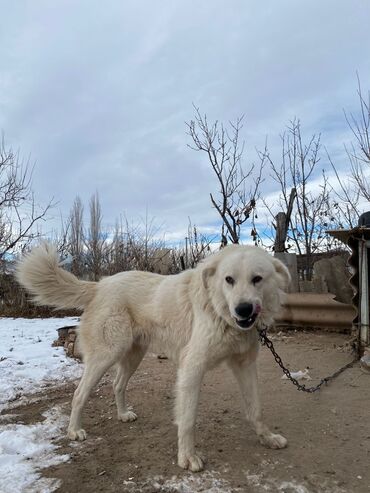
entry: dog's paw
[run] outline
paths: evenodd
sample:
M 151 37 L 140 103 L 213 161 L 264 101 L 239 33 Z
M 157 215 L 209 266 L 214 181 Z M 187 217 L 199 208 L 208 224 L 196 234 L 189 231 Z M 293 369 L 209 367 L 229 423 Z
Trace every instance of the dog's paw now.
M 67 435 L 70 440 L 79 441 L 84 441 L 87 437 L 87 435 L 84 429 L 80 429 L 76 430 L 68 430 L 68 431 Z
M 265 435 L 261 435 L 259 438 L 261 444 L 269 448 L 276 449 L 281 449 L 286 447 L 288 442 L 286 438 L 281 435 L 277 434 L 269 433 Z
M 118 420 L 124 422 L 131 422 L 136 420 L 137 418 L 137 414 L 130 410 L 126 411 L 126 412 L 118 414 Z
M 179 454 L 178 459 L 178 464 L 181 468 L 186 469 L 187 469 L 192 472 L 198 472 L 203 470 L 204 466 L 205 459 L 204 457 L 194 453 L 195 454 Z

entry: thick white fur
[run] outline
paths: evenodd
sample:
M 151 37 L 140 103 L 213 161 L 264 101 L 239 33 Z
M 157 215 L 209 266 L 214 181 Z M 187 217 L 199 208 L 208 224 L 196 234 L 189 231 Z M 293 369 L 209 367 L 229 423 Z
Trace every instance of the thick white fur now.
M 128 381 L 140 363 L 149 346 L 158 351 L 164 352 L 178 363 L 175 416 L 178 427 L 178 465 L 197 472 L 203 468 L 203 459 L 195 450 L 195 424 L 200 386 L 205 372 L 223 361 L 229 365 L 240 387 L 245 415 L 252 424 L 262 443 L 273 448 L 283 448 L 288 443 L 284 437 L 272 433 L 262 421 L 257 388 L 256 360 L 259 346 L 257 328 L 263 325 L 270 325 L 280 308 L 283 292 L 290 278 L 285 266 L 261 249 L 251 246 L 229 246 L 209 257 L 195 268 L 176 275 L 165 276 L 139 271 L 123 272 L 94 283 L 82 281 L 59 267 L 57 251 L 48 244 L 34 250 L 18 265 L 17 278 L 34 296 L 37 303 L 61 307 L 84 307 L 79 332 L 79 341 L 85 364 L 84 374 L 74 394 L 68 436 L 72 439 L 85 440 L 86 435 L 81 423 L 81 413 L 91 390 L 113 364 L 117 365 L 117 374 L 113 384 L 119 421 L 131 421 L 137 418 L 135 414 L 126 407 L 125 392 Z M 237 325 L 235 307 L 243 301 L 262 308 L 253 327 L 243 330 Z M 233 286 L 224 280 L 227 276 L 234 278 Z M 252 282 L 259 275 L 263 280 Z

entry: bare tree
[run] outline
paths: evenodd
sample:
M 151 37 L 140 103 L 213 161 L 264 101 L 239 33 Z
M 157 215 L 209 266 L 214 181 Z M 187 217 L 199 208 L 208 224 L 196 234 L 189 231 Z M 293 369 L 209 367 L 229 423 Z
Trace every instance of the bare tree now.
M 37 224 L 40 220 L 44 220 L 47 213 L 53 204 L 51 200 L 46 207 L 37 206 L 32 188 L 32 177 L 33 169 L 29 161 L 24 161 L 20 158 L 19 153 L 14 153 L 12 149 L 5 146 L 3 136 L 0 145 L 0 261 L 9 253 L 13 252 L 18 248 L 24 248 L 36 237 L 40 234 L 36 229 Z
M 107 251 L 109 258 L 107 262 L 109 274 L 113 274 L 122 271 L 128 270 L 128 259 L 126 254 L 126 250 L 125 233 L 124 231 L 122 217 L 116 221 L 115 227 L 114 229 L 112 242 L 110 246 Z
M 65 220 L 60 212 L 60 223 L 59 227 L 53 228 L 51 232 L 43 233 L 43 236 L 46 236 L 47 241 L 55 245 L 60 256 L 64 259 L 68 261 L 70 257 L 70 247 L 69 243 L 70 227 L 70 216 Z
M 154 216 L 150 218 L 147 210 L 146 212 L 145 218 L 142 218 L 139 224 L 133 225 L 126 222 L 127 235 L 128 251 L 129 255 L 132 257 L 134 269 L 154 272 L 157 271 L 157 266 L 161 263 L 163 255 L 167 255 L 168 252 L 165 248 L 164 241 L 158 237 L 160 228 L 156 225 Z
M 112 274 L 123 271 L 130 270 L 142 270 L 160 273 L 168 273 L 173 270 L 171 263 L 171 256 L 172 250 L 165 247 L 164 241 L 158 235 L 160 228 L 156 226 L 154 218 L 150 218 L 147 211 L 145 218 L 142 218 L 140 222 L 136 224 L 130 223 L 125 216 L 121 216 L 117 221 L 113 232 L 112 241 L 106 244 L 105 253 L 106 260 L 105 265 L 108 274 Z
M 104 251 L 106 242 L 107 235 L 102 232 L 102 213 L 98 194 L 97 192 L 90 198 L 90 224 L 87 237 L 85 240 L 87 251 L 87 261 L 93 280 L 98 281 L 101 276 L 103 268 Z
M 347 174 L 343 177 L 338 171 L 331 157 L 327 150 L 327 158 L 334 172 L 336 178 L 337 186 L 331 187 L 331 195 L 334 197 L 332 207 L 335 212 L 336 222 L 335 226 L 340 229 L 347 228 L 353 228 L 357 226 L 359 217 L 361 213 L 360 210 L 360 203 L 361 193 L 359 188 L 354 181 Z
M 82 276 L 84 269 L 84 241 L 85 243 L 84 231 L 83 216 L 84 208 L 81 200 L 79 196 L 77 196 L 74 201 L 69 218 L 69 252 L 72 258 L 71 271 L 79 277 Z
M 313 135 L 307 143 L 303 143 L 300 120 L 292 120 L 287 130 L 282 136 L 282 148 L 281 165 L 276 164 L 267 151 L 262 153 L 262 159 L 269 161 L 272 177 L 280 186 L 279 209 L 290 213 L 289 226 L 287 237 L 288 243 L 287 250 L 294 245 L 298 254 L 306 256 L 305 279 L 311 279 L 312 274 L 313 254 L 328 247 L 328 237 L 325 232 L 336 221 L 331 208 L 330 189 L 326 175 L 322 172 L 320 184 L 313 188 L 313 181 L 318 179 L 317 170 L 320 160 L 320 136 Z M 296 197 L 293 206 L 292 202 L 292 189 Z M 275 215 L 270 205 L 270 212 Z
M 207 121 L 207 116 L 202 116 L 198 108 L 195 108 L 195 119 L 186 124 L 193 144 L 189 146 L 193 150 L 205 152 L 218 181 L 219 186 L 218 197 L 210 193 L 211 203 L 222 219 L 222 243 L 226 244 L 228 240 L 234 243 L 239 243 L 241 226 L 253 216 L 259 194 L 259 189 L 262 179 L 262 172 L 264 165 L 263 160 L 253 180 L 254 164 L 245 169 L 242 165 L 242 157 L 244 149 L 244 143 L 240 141 L 240 133 L 243 126 L 243 117 L 239 117 L 235 122 L 230 122 L 228 129 L 218 122 L 211 124 Z M 252 183 L 247 190 L 248 181 Z
M 215 239 L 215 236 L 209 237 L 201 233 L 196 226 L 192 224 L 192 223 L 189 217 L 188 231 L 187 236 L 185 239 L 185 250 L 180 250 L 178 251 L 181 268 L 181 270 L 185 270 L 187 268 L 194 268 L 211 250 L 210 246 Z
M 121 215 L 116 221 L 113 233 L 112 241 L 106 246 L 106 260 L 107 272 L 109 275 L 124 271 L 136 269 L 136 262 L 135 258 L 137 254 L 136 237 L 137 228 L 129 224 L 127 218 Z
M 359 104 L 359 110 L 357 114 L 344 112 L 345 118 L 354 138 L 350 146 L 344 145 L 349 162 L 350 170 L 345 172 L 339 172 L 335 164 L 327 151 L 327 157 L 335 174 L 337 185 L 331 189 L 335 196 L 334 207 L 340 218 L 338 222 L 338 228 L 353 228 L 357 226 L 359 217 L 362 211 L 362 206 L 361 202 L 365 201 L 370 202 L 370 92 L 369 90 L 366 98 L 362 90 L 359 77 L 357 77 L 358 83 L 357 92 Z
M 346 148 L 351 167 L 351 173 L 352 181 L 357 188 L 360 194 L 366 201 L 370 202 L 370 91 L 368 91 L 366 97 L 363 93 L 361 86 L 359 76 L 358 79 L 358 87 L 357 91 L 359 102 L 359 115 L 347 114 L 345 111 L 345 117 L 354 137 L 354 141 L 349 148 Z

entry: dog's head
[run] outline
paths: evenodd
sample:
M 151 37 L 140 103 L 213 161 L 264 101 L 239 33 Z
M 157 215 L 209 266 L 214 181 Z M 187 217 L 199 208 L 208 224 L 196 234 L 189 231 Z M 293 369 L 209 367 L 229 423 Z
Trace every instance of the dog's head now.
M 289 271 L 282 262 L 276 259 L 260 248 L 249 246 L 231 245 L 210 257 L 203 263 L 202 274 L 203 283 L 209 295 L 209 300 L 218 315 L 230 325 L 240 330 L 247 330 L 253 327 L 257 321 L 267 325 L 271 324 L 281 305 L 283 292 L 287 287 L 290 281 Z

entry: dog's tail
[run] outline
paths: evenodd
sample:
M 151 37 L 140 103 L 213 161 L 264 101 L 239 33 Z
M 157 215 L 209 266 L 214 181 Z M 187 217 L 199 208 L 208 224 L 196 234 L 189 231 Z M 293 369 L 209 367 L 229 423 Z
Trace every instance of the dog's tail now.
M 61 268 L 58 254 L 56 248 L 49 244 L 44 243 L 25 256 L 17 265 L 16 272 L 16 277 L 19 283 L 31 293 L 34 302 L 40 305 L 48 305 L 57 308 L 83 308 L 94 298 L 97 283 L 79 280 L 77 277 Z

